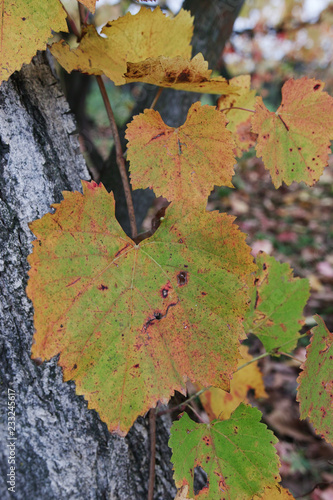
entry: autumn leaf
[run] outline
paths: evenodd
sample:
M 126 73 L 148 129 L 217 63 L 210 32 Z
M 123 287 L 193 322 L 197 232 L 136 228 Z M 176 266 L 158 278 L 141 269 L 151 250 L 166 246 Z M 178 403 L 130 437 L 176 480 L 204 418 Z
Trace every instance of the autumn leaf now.
M 224 78 L 220 77 L 211 78 L 212 70 L 208 70 L 208 63 L 204 60 L 203 56 L 200 52 L 191 60 L 178 56 L 173 58 L 161 56 L 157 58 L 149 58 L 143 61 L 135 63 L 127 62 L 127 72 L 125 76 L 127 83 L 135 82 L 139 81 L 161 87 L 173 88 L 177 90 L 192 91 L 192 92 L 218 94 L 233 94 L 238 93 L 239 89 L 238 85 L 230 85 L 228 81 Z
M 252 332 L 261 340 L 266 350 L 269 352 L 279 347 L 288 342 L 288 351 L 291 351 L 297 345 L 297 334 L 300 328 L 303 323 L 302 318 L 303 309 L 309 297 L 309 283 L 307 279 L 294 278 L 291 267 L 286 263 L 280 263 L 270 256 L 261 251 L 257 256 L 257 262 L 258 270 L 255 279 L 255 287 L 252 298 L 250 308 L 247 313 L 244 326 L 248 333 Z
M 287 489 L 283 488 L 280 484 L 277 484 L 273 486 L 266 486 L 263 493 L 259 495 L 255 495 L 252 500 L 289 500 L 294 498 L 292 494 Z
M 0 41 L 0 54 L 1 64 L 0 83 L 7 80 L 14 71 L 19 70 L 24 63 L 29 63 L 38 50 L 44 50 L 51 35 L 51 30 L 58 31 L 67 31 L 66 14 L 61 4 L 58 0 L 22 0 L 18 0 L 10 2 L 6 1 L 1 3 L 0 30 L 1 34 Z
M 95 11 L 96 1 L 99 1 L 97 0 L 78 0 L 79 2 L 89 9 L 91 13 L 94 13 Z
M 250 389 L 253 389 L 257 398 L 267 397 L 264 386 L 263 378 L 256 361 L 239 370 L 234 373 L 230 385 L 230 393 L 218 388 L 213 387 L 201 394 L 200 399 L 203 406 L 210 420 L 218 419 L 223 420 L 229 419 L 232 413 L 238 406 L 242 402 L 248 402 L 247 398 L 247 394 Z M 238 363 L 238 368 L 254 358 L 248 352 L 246 346 L 241 345 L 240 350 L 241 358 Z
M 258 409 L 242 404 L 234 411 L 229 420 L 220 421 L 215 420 L 209 424 L 199 424 L 192 421 L 185 412 L 179 421 L 172 424 L 169 445 L 172 449 L 172 461 L 174 465 L 174 478 L 178 488 L 186 484 L 189 488 L 189 494 L 195 498 L 204 498 L 214 500 L 224 499 L 237 500 L 248 499 L 260 492 L 267 486 L 274 485 L 279 479 L 279 462 L 274 445 L 277 441 L 273 434 L 264 424 L 260 423 L 261 414 Z M 193 489 L 194 470 L 199 465 L 208 475 L 208 485 L 195 496 Z
M 157 196 L 161 195 L 172 201 L 181 201 L 189 206 L 206 206 L 208 196 L 216 184 L 232 187 L 231 179 L 234 173 L 233 167 L 235 163 L 233 151 L 235 145 L 231 134 L 226 128 L 226 118 L 213 107 L 201 104 L 197 102 L 190 107 L 185 124 L 178 128 L 173 128 L 166 125 L 157 111 L 147 110 L 134 118 L 127 128 L 126 137 L 128 141 L 128 158 L 130 162 L 131 181 L 135 189 L 149 187 L 154 190 Z
M 252 119 L 252 131 L 259 135 L 256 149 L 258 157 L 262 156 L 265 167 L 270 171 L 274 185 L 277 189 L 284 181 L 288 186 L 294 181 L 300 182 L 302 181 L 311 186 L 318 180 L 328 162 L 328 156 L 330 152 L 330 141 L 333 137 L 333 98 L 323 91 L 324 83 L 321 81 L 304 77 L 298 80 L 287 80 L 282 89 L 282 102 L 276 113 L 268 111 L 264 105 L 261 96 L 256 99 L 255 113 Z
M 314 317 L 317 322 L 318 326 L 312 329 L 312 335 L 311 342 L 307 347 L 307 357 L 305 362 L 301 367 L 302 371 L 297 380 L 299 384 L 297 395 L 297 399 L 300 403 L 300 415 L 302 419 L 308 418 L 312 422 L 317 433 L 327 441 L 333 445 L 333 335 L 327 328 L 324 322 L 320 316 L 317 315 Z
M 223 95 L 218 99 L 217 108 L 227 116 L 228 122 L 227 128 L 232 132 L 237 146 L 236 154 L 239 158 L 244 151 L 248 151 L 251 147 L 255 145 L 257 137 L 251 130 L 251 112 L 235 108 L 243 108 L 253 110 L 255 105 L 255 90 L 250 89 L 251 83 L 251 79 L 250 75 L 240 75 L 229 80 L 229 84 L 238 88 L 237 94 Z
M 32 349 L 33 358 L 48 359 L 60 353 L 59 363 L 63 368 L 64 380 L 75 379 L 78 394 L 83 394 L 89 403 L 89 408 L 95 408 L 111 430 L 125 435 L 138 415 L 143 414 L 159 400 L 167 402 L 174 390 L 184 392 L 187 378 L 206 386 L 212 385 L 228 389 L 231 376 L 237 364 L 239 340 L 245 336 L 242 323 L 249 299 L 246 283 L 254 265 L 243 235 L 233 223 L 234 218 L 228 215 L 194 210 L 181 216 L 172 206 L 168 208 L 166 217 L 152 237 L 136 244 L 124 234 L 114 216 L 114 203 L 112 194 L 108 194 L 104 187 L 93 182 L 83 182 L 84 194 L 64 192 L 64 201 L 54 207 L 56 211 L 29 225 L 36 236 L 33 253 L 29 258 L 31 268 L 27 291 L 34 304 L 36 332 Z
M 127 62 L 139 62 L 151 57 L 157 57 L 161 55 L 168 57 L 182 56 L 188 58 L 192 55 L 190 43 L 193 31 L 193 19 L 188 11 L 181 10 L 175 18 L 165 17 L 158 6 L 154 11 L 143 7 L 135 16 L 129 13 L 106 25 L 102 31 L 103 37 L 99 35 L 94 27 L 90 25 L 84 29 L 82 38 L 78 47 L 72 50 L 64 40 L 54 44 L 50 48 L 51 52 L 61 65 L 69 72 L 75 69 L 85 73 L 99 75 L 104 74 L 118 86 L 126 83 L 124 76 L 127 70 Z

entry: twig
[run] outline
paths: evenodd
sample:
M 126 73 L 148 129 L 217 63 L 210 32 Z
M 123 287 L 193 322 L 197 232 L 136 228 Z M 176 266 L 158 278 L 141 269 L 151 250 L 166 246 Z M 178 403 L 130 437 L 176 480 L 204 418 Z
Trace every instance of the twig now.
M 153 500 L 154 489 L 155 477 L 155 466 L 156 444 L 156 412 L 155 408 L 152 408 L 149 413 L 149 420 L 150 442 L 150 460 L 149 479 L 148 496 L 148 500 Z
M 79 2 L 78 1 L 79 13 L 80 17 L 81 25 L 86 25 L 88 14 L 86 12 L 85 6 Z
M 125 194 L 129 217 L 131 229 L 131 235 L 132 239 L 136 238 L 137 234 L 137 230 L 133 203 L 129 181 L 127 175 L 124 156 L 123 155 L 120 139 L 117 126 L 115 120 L 111 105 L 109 100 L 104 83 L 101 76 L 97 75 L 96 77 L 108 116 L 110 122 L 110 126 L 112 133 L 115 145 L 116 153 L 116 160 L 120 173 Z
M 155 106 L 163 90 L 163 87 L 159 87 L 159 88 L 155 96 L 149 109 L 154 109 Z
M 160 412 L 157 413 L 157 416 L 161 416 L 165 414 L 170 413 L 175 410 L 182 408 L 182 407 L 187 405 L 189 402 L 198 397 L 203 393 L 211 388 L 213 386 L 209 386 L 202 389 L 183 402 L 176 406 L 168 409 L 169 410 L 164 410 Z
M 278 354 L 288 357 L 292 359 L 301 364 L 303 363 L 303 361 L 290 354 L 287 353 L 279 350 L 277 353 Z
M 201 417 L 198 412 L 194 409 L 192 405 L 189 404 L 187 405 L 196 416 L 198 418 L 199 422 L 204 423 L 206 423 Z
M 287 341 L 277 348 L 270 350 L 272 351 L 266 352 L 256 357 L 242 365 L 234 372 L 236 372 L 244 368 L 250 364 L 265 357 L 278 354 L 279 350 L 279 348 L 284 346 L 295 341 L 307 336 L 312 332 L 310 331 L 298 336 L 296 339 L 294 338 Z

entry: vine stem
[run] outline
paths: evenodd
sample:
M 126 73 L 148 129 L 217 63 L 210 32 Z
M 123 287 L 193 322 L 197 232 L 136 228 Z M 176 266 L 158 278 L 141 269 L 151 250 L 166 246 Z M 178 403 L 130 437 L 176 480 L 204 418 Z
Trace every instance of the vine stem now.
M 130 186 L 129 181 L 127 176 L 125 160 L 123 154 L 119 135 L 113 112 L 106 90 L 102 77 L 100 75 L 96 75 L 96 79 L 102 96 L 109 120 L 110 124 L 111 131 L 114 139 L 116 152 L 116 160 L 121 177 L 125 195 L 128 211 L 131 229 L 131 235 L 132 239 L 136 238 L 137 234 L 137 229 L 134 209 Z
M 132 239 L 137 238 L 137 229 L 132 196 L 129 182 L 126 170 L 126 166 L 125 159 L 123 154 L 118 130 L 113 111 L 107 93 L 102 77 L 100 75 L 96 75 L 96 79 L 99 87 L 109 120 L 111 130 L 115 145 L 116 153 L 116 161 L 120 174 L 125 195 L 131 230 L 131 235 Z M 86 25 L 87 17 L 85 7 L 79 3 L 79 11 L 81 27 Z M 73 25 L 75 26 L 73 19 L 72 21 Z M 77 29 L 75 34 L 77 35 L 78 30 Z M 79 42 L 80 36 L 79 35 L 78 40 Z
M 288 344 L 307 336 L 312 332 L 309 331 L 297 337 L 297 339 L 294 338 L 287 341 L 277 348 L 270 350 L 272 351 L 266 352 L 252 359 L 239 367 L 235 372 L 235 373 L 256 361 L 268 356 L 272 355 L 276 355 L 279 351 L 280 348 Z M 299 361 L 301 364 L 301 360 L 296 360 Z M 284 352 L 283 355 L 287 355 Z
M 154 109 L 155 106 L 163 90 L 163 87 L 159 87 L 155 96 L 149 109 Z
M 148 496 L 148 500 L 153 500 L 154 489 L 155 477 L 155 468 L 156 446 L 156 413 L 155 408 L 152 408 L 149 413 L 149 419 L 150 441 L 150 458 L 149 479 Z
M 165 414 L 169 413 L 173 411 L 181 408 L 186 405 L 194 399 L 198 397 L 203 393 L 211 388 L 213 386 L 209 386 L 200 390 L 194 394 L 189 398 L 183 402 L 176 406 L 168 409 L 169 410 L 164 410 L 160 412 L 157 413 L 157 416 L 161 416 Z
M 229 110 L 237 109 L 238 110 L 246 111 L 252 113 L 256 113 L 254 112 L 256 111 L 245 108 L 233 106 L 225 108 L 218 110 L 221 112 Z

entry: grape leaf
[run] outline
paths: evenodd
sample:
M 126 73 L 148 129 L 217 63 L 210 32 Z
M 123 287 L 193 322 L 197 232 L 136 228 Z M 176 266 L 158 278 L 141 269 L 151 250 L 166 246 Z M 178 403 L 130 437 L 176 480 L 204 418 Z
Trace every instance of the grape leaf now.
M 328 155 L 330 151 L 330 141 L 333 137 L 333 98 L 323 91 L 324 83 L 321 81 L 304 77 L 298 80 L 288 80 L 282 87 L 282 102 L 276 113 L 268 111 L 264 105 L 261 96 L 256 99 L 255 113 L 252 119 L 252 131 L 259 135 L 256 149 L 258 157 L 262 156 L 265 166 L 270 172 L 274 184 L 277 189 L 284 181 L 288 186 L 294 181 L 300 182 L 302 181 L 311 186 L 318 180 L 328 162 Z
M 86 7 L 88 8 L 91 13 L 95 13 L 95 11 L 96 1 L 99 1 L 97 0 L 77 0 Z
M 231 134 L 226 128 L 226 118 L 213 107 L 197 102 L 190 107 L 185 124 L 178 128 L 173 128 L 166 125 L 157 111 L 151 110 L 145 110 L 143 114 L 137 115 L 127 127 L 126 136 L 128 143 L 128 157 L 130 164 L 131 180 L 134 188 L 148 187 L 153 188 L 157 196 L 162 195 L 171 201 L 181 201 L 189 206 L 206 206 L 208 196 L 215 184 L 232 187 L 231 179 L 234 173 L 233 167 L 235 163 L 233 152 L 235 144 Z
M 250 112 L 238 109 L 227 109 L 230 108 L 243 108 L 252 110 L 255 105 L 255 90 L 250 90 L 251 83 L 251 79 L 250 75 L 242 75 L 229 80 L 229 84 L 238 87 L 237 94 L 223 95 L 218 99 L 217 108 L 227 116 L 228 122 L 227 128 L 232 132 L 237 146 L 237 156 L 240 157 L 244 151 L 248 151 L 251 147 L 255 145 L 257 138 L 255 134 L 251 132 L 251 114 Z
M 319 325 L 312 329 L 312 337 L 311 342 L 307 347 L 307 358 L 301 367 L 302 371 L 297 380 L 299 384 L 297 395 L 297 399 L 300 403 L 300 415 L 302 419 L 309 417 L 317 433 L 327 441 L 333 445 L 333 333 L 329 332 L 324 322 L 320 316 L 316 315 L 315 319 Z
M 309 297 L 309 283 L 307 279 L 295 278 L 293 276 L 292 270 L 287 263 L 280 263 L 270 256 L 261 251 L 257 257 L 257 262 L 258 270 L 255 279 L 255 287 L 252 298 L 250 308 L 246 315 L 244 326 L 246 331 L 254 333 L 262 342 L 265 348 L 268 352 L 283 345 L 284 343 L 288 342 L 288 351 L 292 350 L 297 345 L 297 333 L 303 323 L 302 318 L 302 313 L 305 305 Z
M 83 394 L 91 407 L 96 409 L 111 431 L 126 433 L 138 415 L 144 413 L 159 400 L 166 402 L 175 389 L 184 392 L 187 378 L 206 386 L 214 385 L 227 389 L 238 358 L 238 344 L 244 333 L 242 322 L 249 299 L 246 284 L 254 267 L 244 236 L 233 223 L 234 218 L 225 214 L 193 211 L 180 218 L 179 210 L 169 207 L 165 218 L 152 237 L 136 244 L 125 235 L 115 218 L 113 197 L 101 184 L 83 182 L 84 194 L 64 192 L 64 201 L 54 206 L 56 212 L 32 223 L 30 227 L 38 239 L 29 260 L 31 267 L 27 291 L 35 307 L 35 343 L 32 348 L 33 357 L 43 361 L 60 353 L 59 363 L 63 368 L 64 380 L 75 379 L 78 394 Z
M 85 28 L 79 47 L 71 50 L 66 42 L 62 41 L 53 44 L 50 48 L 51 52 L 61 65 L 69 72 L 76 69 L 89 74 L 104 74 L 118 86 L 126 83 L 124 76 L 127 69 L 127 61 L 138 62 L 151 57 L 157 57 L 161 55 L 168 57 L 182 56 L 188 58 L 192 55 L 190 43 L 193 31 L 193 20 L 190 13 L 181 9 L 177 16 L 173 18 L 167 17 L 162 13 L 159 7 L 153 10 L 143 8 L 135 15 L 128 13 L 124 16 L 106 25 L 102 31 L 103 37 L 99 35 L 94 27 L 90 25 Z
M 215 420 L 209 424 L 198 424 L 192 421 L 185 412 L 179 421 L 172 424 L 169 445 L 172 449 L 172 461 L 174 465 L 174 473 L 175 483 L 178 488 L 186 483 L 189 487 L 189 494 L 197 498 L 205 498 L 214 500 L 223 499 L 233 499 L 238 500 L 251 498 L 255 494 L 260 492 L 266 487 L 275 484 L 279 479 L 279 462 L 274 445 L 277 441 L 273 434 L 264 424 L 260 423 L 261 413 L 258 409 L 241 404 L 229 419 L 224 421 Z M 208 488 L 204 488 L 198 495 L 194 495 L 193 486 L 194 471 L 196 466 L 201 466 L 208 476 Z
M 232 413 L 241 402 L 247 402 L 247 394 L 250 389 L 254 389 L 256 398 L 267 397 L 264 386 L 263 378 L 258 366 L 258 362 L 252 362 L 251 364 L 234 373 L 230 385 L 230 393 L 218 388 L 213 387 L 201 394 L 200 399 L 203 406 L 207 414 L 211 420 L 217 419 L 224 420 L 228 419 Z M 248 350 L 244 345 L 240 345 L 240 350 L 241 358 L 238 363 L 238 368 L 247 362 L 253 360 L 252 356 L 248 354 Z
M 233 94 L 238 93 L 239 87 L 235 85 L 230 85 L 225 78 L 219 77 L 210 79 L 211 72 L 208 68 L 208 63 L 204 60 L 203 56 L 200 52 L 191 61 L 180 56 L 169 58 L 162 56 L 155 58 L 150 58 L 136 63 L 128 62 L 125 77 L 127 83 L 139 81 L 163 87 L 167 87 L 176 89 L 201 93 L 224 94 Z
M 294 498 L 292 494 L 287 489 L 283 488 L 280 484 L 277 484 L 273 486 L 266 486 L 263 493 L 259 495 L 255 495 L 252 500 L 289 500 Z
M 19 70 L 24 63 L 29 63 L 38 50 L 45 50 L 47 41 L 51 35 L 51 30 L 60 31 L 67 31 L 66 14 L 61 4 L 58 0 L 50 0 L 46 2 L 43 0 L 17 0 L 13 2 L 6 1 L 1 3 L 0 12 L 0 53 L 1 65 L 0 82 L 7 80 L 14 71 Z

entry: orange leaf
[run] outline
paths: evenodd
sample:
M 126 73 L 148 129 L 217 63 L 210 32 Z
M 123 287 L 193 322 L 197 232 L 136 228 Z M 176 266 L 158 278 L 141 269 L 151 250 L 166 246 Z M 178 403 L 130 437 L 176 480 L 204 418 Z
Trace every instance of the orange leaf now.
M 231 179 L 234 173 L 233 167 L 235 162 L 233 151 L 235 145 L 231 134 L 226 128 L 226 118 L 212 106 L 202 105 L 198 102 L 191 106 L 185 124 L 178 128 L 173 128 L 166 125 L 157 111 L 147 110 L 134 118 L 127 128 L 126 137 L 128 141 L 128 158 L 130 162 L 131 179 L 134 188 L 144 188 L 148 186 L 154 190 L 157 196 L 161 195 L 173 201 L 181 201 L 192 206 L 206 206 L 207 197 L 215 185 L 222 185 L 232 187 Z
M 89 9 L 90 12 L 93 13 L 95 12 L 96 1 L 99 1 L 97 0 L 78 0 L 79 2 Z
M 290 80 L 285 83 L 282 89 L 282 102 L 276 113 L 268 111 L 264 105 L 261 97 L 257 98 L 255 109 L 256 111 L 252 119 L 252 131 L 258 134 L 258 142 L 256 147 L 257 155 L 262 157 L 266 168 L 270 171 L 274 185 L 277 189 L 284 181 L 288 186 L 294 181 L 300 182 L 302 181 L 311 186 L 318 180 L 328 162 L 328 155 L 330 151 L 330 141 L 333 137 L 333 98 L 326 93 L 322 92 L 324 85 L 321 81 L 304 77 L 298 80 Z

